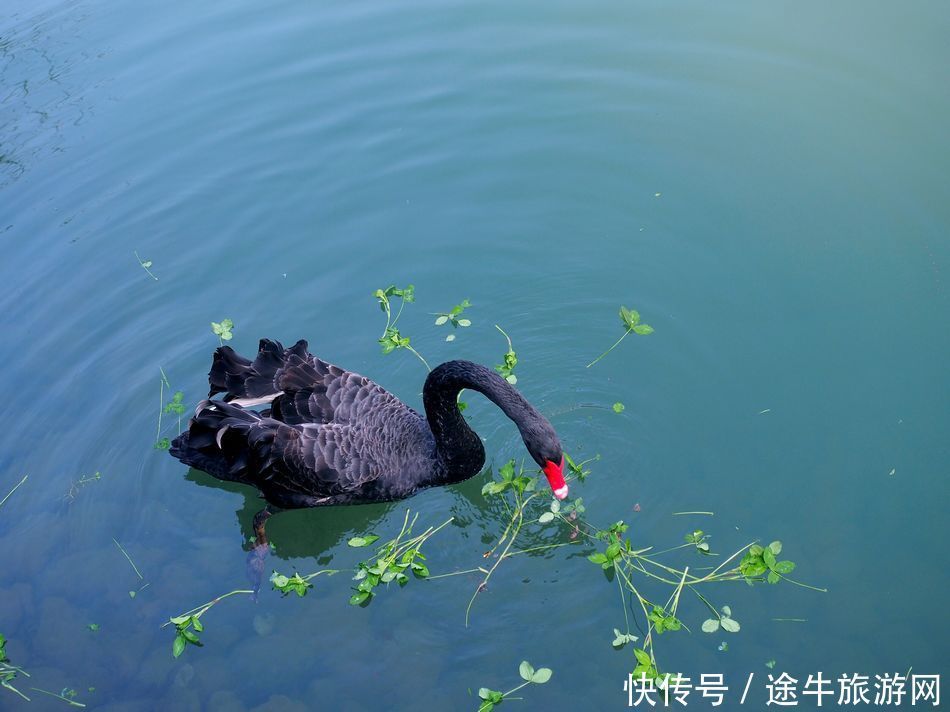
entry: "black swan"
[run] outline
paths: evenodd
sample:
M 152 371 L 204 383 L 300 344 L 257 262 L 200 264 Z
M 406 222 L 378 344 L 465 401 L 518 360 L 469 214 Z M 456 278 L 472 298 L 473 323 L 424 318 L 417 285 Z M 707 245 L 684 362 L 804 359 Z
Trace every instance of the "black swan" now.
M 484 366 L 461 360 L 445 362 L 429 372 L 423 390 L 424 417 L 368 378 L 327 363 L 311 355 L 304 339 L 286 350 L 279 342 L 263 339 L 253 363 L 225 345 L 216 349 L 209 377 L 210 397 L 223 392 L 225 399 L 200 402 L 186 432 L 175 439 L 169 453 L 183 462 L 218 478 L 256 486 L 267 502 L 281 509 L 391 501 L 408 497 L 423 488 L 464 481 L 480 472 L 485 460 L 484 445 L 459 412 L 456 399 L 463 388 L 480 392 L 501 408 L 518 427 L 528 451 L 545 474 L 556 499 L 564 499 L 569 492 L 563 476 L 563 452 L 553 426 L 504 379 Z M 266 508 L 254 523 L 263 535 L 263 522 L 270 513 Z M 259 413 L 247 408 L 265 404 L 270 407 Z

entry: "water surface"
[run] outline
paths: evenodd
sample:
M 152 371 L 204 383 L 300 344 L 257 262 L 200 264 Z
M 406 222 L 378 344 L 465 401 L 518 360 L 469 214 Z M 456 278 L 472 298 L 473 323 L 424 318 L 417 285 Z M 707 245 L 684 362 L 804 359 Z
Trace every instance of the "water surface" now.
M 477 580 L 466 575 L 384 592 L 366 609 L 349 607 L 347 574 L 323 581 L 305 598 L 229 599 L 206 615 L 205 645 L 173 661 L 166 618 L 245 584 L 243 543 L 260 502 L 252 491 L 218 483 L 154 449 L 161 367 L 190 406 L 203 396 L 214 338 L 208 322 L 233 318 L 237 350 L 252 353 L 259 338 L 308 339 L 315 354 L 373 378 L 417 408 L 425 369 L 409 353 L 379 354 L 380 313 L 370 295 L 376 287 L 413 282 L 419 295 L 400 325 L 431 363 L 458 357 L 496 364 L 506 348 L 496 322 L 514 338 L 521 391 L 551 418 L 571 454 L 602 457 L 580 493 L 595 524 L 625 519 L 637 544 L 666 547 L 697 527 L 711 533 L 714 551 L 730 552 L 753 539 L 782 539 L 800 578 L 830 591 L 726 584 L 714 595 L 744 626 L 735 636 L 701 634 L 704 608 L 691 598 L 680 612 L 693 633 L 664 634 L 656 649 L 667 669 L 724 673 L 737 694 L 750 671 L 761 699 L 767 659 L 793 674 L 946 672 L 948 392 L 948 183 L 947 5 L 940 3 L 737 4 L 432 2 L 119 4 L 91 0 L 14 2 L 0 16 L 0 282 L 0 386 L 8 401 L 0 450 L 0 497 L 28 473 L 30 477 L 0 510 L 0 626 L 10 656 L 44 690 L 74 689 L 88 706 L 106 710 L 191 709 L 475 709 L 478 687 L 512 688 L 522 658 L 554 669 L 552 682 L 526 690 L 523 709 L 621 708 L 633 654 L 609 646 L 623 618 L 615 588 L 577 551 L 567 547 L 503 564 L 464 626 L 464 608 Z M 432 573 L 475 567 L 502 525 L 480 495 L 483 477 L 394 505 L 290 512 L 271 519 L 272 566 L 286 572 L 352 567 L 359 555 L 344 544 L 355 533 L 395 534 L 408 505 L 426 524 L 456 518 L 427 548 Z M 470 415 L 495 465 L 525 454 L 515 429 L 498 410 L 472 395 Z M 619 336 L 618 305 L 638 308 L 657 333 L 628 339 L 593 369 L 584 366 Z M 468 297 L 473 325 L 449 344 L 430 316 Z M 32 709 L 62 709 L 64 703 L 35 694 Z M 140 581 L 112 540 L 121 541 L 145 578 Z M 102 478 L 66 496 L 74 482 L 97 471 Z M 567 534 L 547 529 L 531 540 L 557 542 Z M 683 510 L 714 511 L 715 517 L 672 517 Z M 16 708 L 18 699 L 1 689 L 0 706 Z M 132 251 L 152 261 L 153 281 Z

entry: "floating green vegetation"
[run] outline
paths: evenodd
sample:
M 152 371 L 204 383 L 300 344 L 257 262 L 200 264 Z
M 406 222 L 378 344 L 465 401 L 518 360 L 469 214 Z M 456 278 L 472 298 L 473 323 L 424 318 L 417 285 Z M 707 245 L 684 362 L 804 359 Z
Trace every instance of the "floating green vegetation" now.
M 224 341 L 228 341 L 232 339 L 233 335 L 232 331 L 234 327 L 233 321 L 229 318 L 225 318 L 220 322 L 211 322 L 211 328 L 213 332 L 219 338 L 219 342 L 222 346 Z
M 204 631 L 204 626 L 200 619 L 209 610 L 221 601 L 236 595 L 254 595 L 254 590 L 234 590 L 172 618 L 162 626 L 174 625 L 176 632 L 172 648 L 173 656 L 178 659 L 188 645 L 203 646 L 198 635 Z
M 11 682 L 19 675 L 26 677 L 30 677 L 29 673 L 19 667 L 12 664 L 9 659 L 5 650 L 6 640 L 4 636 L 0 633 L 0 685 L 18 695 L 29 702 L 30 698 L 15 687 Z
M 539 516 L 526 516 L 526 511 L 531 503 L 538 504 L 543 493 L 537 490 L 539 475 L 531 475 L 524 468 L 523 464 L 516 470 L 515 460 L 510 460 L 498 470 L 499 479 L 494 479 L 483 485 L 482 494 L 487 498 L 496 497 L 503 505 L 509 517 L 503 533 L 492 548 L 483 554 L 483 558 L 497 557 L 491 566 L 487 568 L 482 566 L 462 571 L 458 571 L 431 577 L 432 579 L 472 573 L 483 573 L 482 580 L 476 587 L 466 608 L 464 625 L 469 626 L 471 610 L 479 593 L 485 591 L 492 576 L 503 561 L 517 555 L 565 546 L 572 542 L 557 543 L 532 547 L 525 549 L 514 549 L 514 545 L 525 524 L 539 521 Z M 574 466 L 583 472 L 583 466 L 594 458 Z M 559 503 L 550 505 L 551 509 L 561 507 Z M 544 521 L 553 521 L 553 515 Z M 577 512 L 570 513 L 576 517 Z
M 357 565 L 353 580 L 359 582 L 349 600 L 350 605 L 366 605 L 376 594 L 377 587 L 381 584 L 389 584 L 394 581 L 401 587 L 408 583 L 409 578 L 406 572 L 410 572 L 417 578 L 423 579 L 429 577 L 429 570 L 425 563 L 425 557 L 421 552 L 421 547 L 430 537 L 454 520 L 450 518 L 437 527 L 429 527 L 421 534 L 414 537 L 410 536 L 418 518 L 418 513 L 409 521 L 410 511 L 407 509 L 402 527 L 398 535 L 377 548 L 375 556 L 369 560 L 360 561 Z M 351 538 L 347 545 L 358 548 L 369 546 L 380 538 L 376 535 L 371 534 Z
M 472 322 L 467 318 L 461 317 L 466 308 L 472 306 L 468 299 L 463 299 L 462 302 L 454 306 L 447 312 L 440 312 L 435 314 L 436 318 L 435 325 L 440 326 L 447 324 L 451 324 L 453 329 L 469 327 Z M 446 336 L 445 341 L 450 342 L 455 340 L 456 336 L 453 332 Z
M 622 413 L 625 409 L 624 403 L 617 401 L 612 406 L 612 410 L 618 414 Z
M 331 575 L 338 573 L 340 571 L 327 569 L 316 572 L 302 577 L 296 571 L 292 576 L 288 577 L 274 570 L 271 576 L 270 580 L 274 589 L 281 592 L 284 597 L 291 593 L 296 593 L 298 597 L 303 597 L 309 589 L 313 588 L 313 584 L 309 583 L 312 579 L 324 574 Z
M 152 261 L 141 258 L 135 250 L 134 254 L 140 265 L 147 273 L 153 280 L 157 281 L 160 279 L 150 271 L 152 265 Z
M 168 437 L 162 437 L 162 429 L 163 415 L 168 414 L 173 414 L 177 416 L 178 432 L 180 435 L 182 427 L 182 417 L 186 411 L 184 403 L 184 395 L 182 391 L 176 391 L 171 400 L 166 403 L 164 394 L 166 389 L 171 390 L 171 386 L 163 369 L 160 366 L 160 406 L 158 417 L 156 440 L 153 448 L 163 450 L 169 449 L 171 443 Z
M 2 500 L 0 500 L 0 507 L 2 507 L 12 495 L 16 492 L 19 487 L 25 483 L 29 475 L 24 475 L 22 479 L 4 496 Z
M 378 548 L 372 560 L 359 562 L 355 568 L 354 580 L 359 581 L 356 591 L 350 599 L 352 605 L 366 604 L 374 595 L 379 584 L 388 584 L 394 580 L 403 587 L 408 581 L 407 570 L 422 580 L 430 575 L 421 551 L 423 544 L 437 532 L 452 522 L 452 517 L 438 527 L 429 527 L 423 533 L 413 537 L 412 530 L 418 519 L 418 513 L 410 519 L 411 512 L 407 509 L 402 527 L 398 535 Z M 174 626 L 175 630 L 172 651 L 174 657 L 179 657 L 189 645 L 202 646 L 200 636 L 206 628 L 202 618 L 210 609 L 225 599 L 236 596 L 256 596 L 256 591 L 248 589 L 236 589 L 169 619 L 162 627 Z M 303 576 L 296 572 L 289 577 L 274 570 L 270 578 L 273 589 L 286 597 L 292 594 L 302 598 L 313 587 L 312 580 L 322 575 L 330 576 L 339 573 L 339 569 L 325 569 Z M 369 546 L 380 539 L 374 533 L 351 538 L 348 543 L 349 547 L 360 548 Z
M 551 668 L 540 668 L 536 669 L 527 661 L 522 661 L 519 667 L 519 674 L 524 682 L 508 691 L 503 692 L 484 687 L 480 688 L 478 694 L 482 701 L 477 712 L 489 712 L 506 698 L 513 699 L 523 699 L 509 697 L 514 693 L 531 684 L 543 684 L 548 682 L 553 674 Z
M 495 365 L 494 369 L 512 385 L 516 384 L 518 380 L 513 371 L 518 362 L 517 354 L 513 348 L 512 342 L 510 337 L 501 327 L 496 324 L 495 327 L 506 339 L 508 346 L 507 352 L 504 354 L 502 364 Z
M 29 672 L 18 666 L 12 664 L 5 652 L 6 638 L 0 633 L 0 686 L 14 693 L 26 701 L 31 701 L 30 697 L 25 694 L 12 684 L 18 675 L 28 678 L 32 677 Z M 86 705 L 75 700 L 77 695 L 76 691 L 66 687 L 58 694 L 31 686 L 31 690 L 57 698 L 72 706 L 79 707 L 85 707 Z
M 621 337 L 609 348 L 603 353 L 587 365 L 588 369 L 602 359 L 621 343 L 631 332 L 641 335 L 647 335 L 651 334 L 655 331 L 650 325 L 641 323 L 640 313 L 635 310 L 628 310 L 625 306 L 621 306 L 619 313 L 620 318 L 625 330 Z
M 402 335 L 396 325 L 406 303 L 415 301 L 414 286 L 411 284 L 404 288 L 398 288 L 392 285 L 384 289 L 377 289 L 373 294 L 376 298 L 382 311 L 386 314 L 387 320 L 382 336 L 378 340 L 384 354 L 388 354 L 397 349 L 405 349 L 413 353 L 425 366 L 428 370 L 432 370 L 426 361 L 410 344 L 410 337 Z M 394 318 L 392 311 L 392 298 L 398 298 L 401 302 Z

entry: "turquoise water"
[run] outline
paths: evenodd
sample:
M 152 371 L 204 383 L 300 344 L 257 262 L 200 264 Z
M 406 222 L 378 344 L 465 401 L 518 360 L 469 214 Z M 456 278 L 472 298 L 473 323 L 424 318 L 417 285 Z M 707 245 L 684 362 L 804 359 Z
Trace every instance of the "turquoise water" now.
M 626 520 L 637 546 L 672 547 L 696 527 L 712 534 L 712 550 L 728 554 L 753 539 L 781 539 L 799 578 L 829 591 L 725 583 L 709 594 L 743 624 L 739 635 L 700 633 L 707 612 L 694 596 L 683 600 L 680 615 L 691 629 L 656 639 L 663 668 L 725 675 L 734 706 L 750 671 L 756 675 L 748 706 L 764 704 L 767 673 L 947 673 L 947 486 L 950 222 L 946 4 L 473 3 L 117 3 L 12 1 L 0 13 L 0 333 L 0 385 L 8 403 L 0 443 L 0 497 L 29 475 L 0 510 L 0 627 L 9 657 L 33 676 L 15 681 L 33 706 L 0 689 L 2 709 L 65 709 L 64 703 L 28 689 L 74 689 L 90 709 L 477 709 L 477 688 L 511 689 L 521 659 L 555 670 L 551 683 L 526 689 L 519 709 L 624 709 L 633 651 L 611 649 L 612 628 L 624 628 L 619 596 L 578 545 L 505 561 L 463 625 L 465 606 L 479 579 L 467 574 L 384 592 L 366 609 L 348 606 L 349 574 L 321 580 L 305 598 L 229 598 L 205 615 L 204 646 L 173 660 L 167 618 L 246 584 L 244 543 L 260 500 L 249 490 L 216 482 L 154 449 L 161 369 L 190 406 L 205 394 L 215 320 L 234 319 L 234 347 L 252 353 L 259 338 L 308 339 L 315 354 L 363 373 L 418 408 L 425 369 L 411 354 L 378 352 L 383 320 L 370 293 L 391 283 L 417 285 L 399 325 L 430 363 L 457 357 L 498 364 L 506 346 L 494 323 L 509 331 L 518 353 L 519 389 L 553 421 L 569 453 L 602 457 L 579 493 L 592 523 Z M 344 543 L 356 533 L 396 534 L 408 506 L 428 525 L 456 518 L 425 547 L 433 574 L 478 566 L 504 524 L 480 494 L 483 477 L 392 505 L 289 512 L 270 520 L 271 569 L 351 568 L 361 555 Z M 516 430 L 497 409 L 473 395 L 469 413 L 495 465 L 525 453 Z M 584 366 L 620 336 L 618 305 L 638 308 L 657 333 L 628 339 L 591 370 Z M 448 344 L 430 316 L 468 297 L 473 325 Z M 566 529 L 531 529 L 528 543 L 568 541 Z M 140 580 L 112 540 L 122 543 L 144 578 Z M 697 568 L 708 562 L 695 555 L 671 559 Z M 132 252 L 152 262 L 150 279 Z

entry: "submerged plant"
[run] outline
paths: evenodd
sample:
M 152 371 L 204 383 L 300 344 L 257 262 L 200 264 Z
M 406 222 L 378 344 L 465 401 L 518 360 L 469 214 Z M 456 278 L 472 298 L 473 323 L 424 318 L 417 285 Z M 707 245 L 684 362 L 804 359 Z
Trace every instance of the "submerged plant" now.
M 506 698 L 530 684 L 545 684 L 551 679 L 553 673 L 550 668 L 540 668 L 536 669 L 527 661 L 522 661 L 519 667 L 519 674 L 524 682 L 508 691 L 503 692 L 484 687 L 480 688 L 478 694 L 482 701 L 477 712 L 489 712 Z
M 409 580 L 408 572 L 421 579 L 429 577 L 429 570 L 425 563 L 425 557 L 421 552 L 422 545 L 433 535 L 451 522 L 452 517 L 437 527 L 429 527 L 420 535 L 411 538 L 412 530 L 418 518 L 418 513 L 409 521 L 410 511 L 407 509 L 402 527 L 398 535 L 377 548 L 375 556 L 371 559 L 362 561 L 357 564 L 353 580 L 359 582 L 349 600 L 350 605 L 365 605 L 376 595 L 376 588 L 381 584 L 389 584 L 394 581 L 400 586 L 405 586 Z M 380 538 L 376 535 L 371 534 L 350 538 L 348 546 L 359 548 L 370 546 Z
M 93 475 L 87 476 L 83 475 L 77 480 L 71 483 L 69 488 L 65 496 L 65 498 L 71 501 L 75 499 L 81 489 L 89 484 L 99 481 L 102 477 L 100 472 L 96 471 Z
M 382 311 L 386 314 L 387 320 L 382 336 L 378 340 L 384 354 L 388 354 L 397 349 L 406 349 L 415 355 L 425 366 L 428 370 L 432 370 L 426 361 L 410 344 L 410 337 L 402 335 L 397 327 L 398 320 L 406 303 L 414 301 L 414 285 L 410 284 L 406 288 L 401 288 L 391 285 L 385 289 L 377 289 L 373 294 L 376 298 Z M 392 298 L 398 298 L 400 302 L 399 308 L 395 315 L 392 314 Z
M 740 624 L 732 618 L 732 614 L 730 606 L 726 605 L 721 607 L 720 612 L 716 612 L 713 608 L 713 612 L 718 617 L 714 618 L 709 618 L 702 623 L 702 631 L 708 633 L 715 633 L 721 627 L 725 632 L 737 633 L 740 629 Z
M 6 494 L 0 502 L 0 507 L 14 494 L 19 487 L 25 483 L 29 475 L 24 475 L 22 479 Z
M 640 322 L 640 314 L 635 310 L 628 310 L 625 306 L 621 306 L 619 313 L 620 318 L 625 330 L 622 336 L 609 348 L 602 354 L 586 366 L 589 368 L 602 359 L 621 343 L 631 332 L 641 335 L 648 335 L 653 333 L 654 329 L 649 325 Z
M 447 324 L 451 324 L 454 329 L 471 326 L 471 321 L 467 318 L 462 317 L 464 310 L 472 305 L 468 299 L 463 299 L 461 303 L 456 305 L 448 312 L 441 312 L 436 314 L 435 326 L 441 326 Z M 456 337 L 454 333 L 451 333 L 446 336 L 445 340 L 449 342 L 454 341 Z

